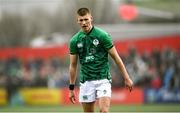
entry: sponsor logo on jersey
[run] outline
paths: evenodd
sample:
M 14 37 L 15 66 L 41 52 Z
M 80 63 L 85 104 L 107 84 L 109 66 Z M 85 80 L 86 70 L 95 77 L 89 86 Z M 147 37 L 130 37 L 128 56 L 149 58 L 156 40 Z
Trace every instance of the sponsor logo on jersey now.
M 87 62 L 91 62 L 94 61 L 95 57 L 91 55 L 90 56 L 86 56 L 85 59 L 86 64 Z

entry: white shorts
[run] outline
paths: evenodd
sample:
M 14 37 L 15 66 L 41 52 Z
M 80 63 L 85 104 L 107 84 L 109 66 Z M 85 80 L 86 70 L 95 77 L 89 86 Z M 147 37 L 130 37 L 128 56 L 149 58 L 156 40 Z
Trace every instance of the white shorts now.
M 111 85 L 110 81 L 106 79 L 101 79 L 103 80 L 86 81 L 85 83 L 80 83 L 79 101 L 80 102 L 92 102 L 96 100 L 97 98 L 104 97 L 111 97 Z

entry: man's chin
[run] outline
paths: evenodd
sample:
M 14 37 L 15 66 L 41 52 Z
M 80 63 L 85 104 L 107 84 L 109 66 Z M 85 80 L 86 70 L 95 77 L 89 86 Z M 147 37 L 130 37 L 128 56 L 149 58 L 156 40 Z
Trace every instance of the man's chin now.
M 85 28 L 81 29 L 85 32 L 88 32 L 90 30 L 88 29 L 83 29 Z

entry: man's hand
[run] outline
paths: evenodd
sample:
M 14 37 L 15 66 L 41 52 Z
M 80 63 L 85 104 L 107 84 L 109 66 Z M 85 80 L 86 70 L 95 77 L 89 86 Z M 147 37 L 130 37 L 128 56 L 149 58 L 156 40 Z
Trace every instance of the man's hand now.
M 126 78 L 128 79 L 125 79 L 125 87 L 131 92 L 133 88 L 133 83 L 131 79 L 130 78 Z
M 72 103 L 75 104 L 76 98 L 75 100 L 75 95 L 74 90 L 69 90 L 69 98 Z

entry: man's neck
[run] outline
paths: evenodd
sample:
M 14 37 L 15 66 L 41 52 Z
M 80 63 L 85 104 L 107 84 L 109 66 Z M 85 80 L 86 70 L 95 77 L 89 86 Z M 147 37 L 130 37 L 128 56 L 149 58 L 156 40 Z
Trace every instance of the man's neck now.
M 93 26 L 92 25 L 88 31 L 82 31 L 87 34 L 92 30 Z

